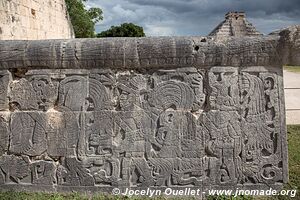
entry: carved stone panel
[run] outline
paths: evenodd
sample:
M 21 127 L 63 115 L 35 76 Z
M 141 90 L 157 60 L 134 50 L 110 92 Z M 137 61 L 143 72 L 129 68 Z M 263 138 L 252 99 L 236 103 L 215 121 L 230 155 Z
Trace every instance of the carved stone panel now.
M 46 114 L 46 116 L 48 125 L 47 142 L 48 147 L 47 150 L 48 155 L 56 159 L 67 156 L 75 156 L 77 153 L 79 139 L 82 134 L 83 129 L 82 125 L 83 115 L 82 113 L 74 112 L 50 112 Z
M 66 69 L 27 69 L 21 78 L 15 74 L 11 77 L 8 72 L 0 70 L 0 186 L 13 189 L 20 187 L 30 190 L 33 188 L 60 191 L 108 191 L 114 188 L 138 187 L 173 188 L 193 187 L 205 190 L 211 188 L 221 189 L 281 187 L 287 180 L 287 157 L 282 72 L 279 68 L 267 66 L 260 67 L 254 64 L 264 62 L 273 63 L 272 56 L 256 53 L 269 46 L 264 43 L 252 51 L 243 46 L 246 54 L 251 56 L 240 58 L 241 50 L 231 47 L 224 53 L 224 47 L 216 46 L 209 47 L 210 43 L 197 46 L 197 39 L 192 40 L 166 38 L 157 40 L 145 39 L 136 47 L 122 40 L 112 43 L 107 40 L 96 41 L 106 47 L 93 46 L 92 39 L 83 44 L 74 42 L 64 43 L 67 54 L 63 54 L 59 66 Z M 91 58 L 98 56 L 98 60 L 84 60 L 84 56 Z M 160 42 L 165 43 L 167 48 L 160 48 Z M 198 59 L 202 64 L 196 65 L 194 61 Z M 78 69 L 81 65 L 90 67 Z M 69 55 L 78 59 L 70 60 Z M 249 63 L 239 67 L 239 63 Z M 84 51 L 83 46 L 92 52 Z M 234 65 L 227 64 L 235 61 Z M 92 45 L 91 50 L 87 45 Z
M 37 156 L 41 154 L 46 151 L 47 147 L 47 137 L 46 139 L 47 131 L 47 123 L 43 113 L 33 112 L 14 112 L 11 116 L 10 129 L 11 133 L 10 134 L 10 145 L 9 152 L 15 154 L 20 155 Z
M 281 85 L 277 70 L 257 70 L 256 66 L 240 69 L 236 67 L 216 67 L 205 69 L 183 68 L 160 70 L 144 73 L 132 71 L 125 71 L 114 73 L 110 70 L 99 70 L 83 71 L 77 74 L 67 70 L 59 74 L 55 71 L 40 75 L 29 72 L 25 77 L 11 83 L 11 102 L 15 102 L 19 111 L 13 110 L 8 121 L 8 115 L 1 115 L 1 154 L 10 153 L 0 159 L 3 184 L 14 182 L 21 184 L 67 186 L 74 188 L 83 186 L 106 187 L 179 187 L 186 186 L 207 187 L 214 185 L 230 188 L 236 187 L 271 184 L 278 185 L 286 180 L 285 157 L 282 147 L 285 139 L 281 123 L 282 119 Z M 17 164 L 20 169 L 14 169 L 13 164 Z M 10 141 L 8 150 L 8 136 Z
M 31 76 L 19 79 L 11 82 L 10 86 L 11 90 L 10 95 L 10 102 L 12 109 L 25 110 L 43 110 L 41 111 L 47 110 L 52 107 L 53 107 L 57 99 L 57 95 L 58 85 L 57 81 L 52 79 L 49 75 L 34 75 L 36 76 Z

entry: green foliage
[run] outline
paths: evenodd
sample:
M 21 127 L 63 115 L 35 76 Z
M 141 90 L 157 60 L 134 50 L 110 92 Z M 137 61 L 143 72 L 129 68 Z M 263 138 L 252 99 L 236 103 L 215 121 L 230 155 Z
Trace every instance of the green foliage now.
M 95 37 L 95 24 L 101 20 L 103 19 L 102 13 L 103 14 L 102 10 L 99 8 L 91 8 L 88 10 L 86 9 L 84 3 L 82 3 L 88 0 L 65 0 L 67 7 L 68 12 L 74 29 L 76 39 L 77 38 L 86 38 Z
M 72 193 L 68 194 L 50 193 L 45 193 L 37 192 L 33 193 L 29 192 L 20 192 L 9 191 L 5 192 L 0 192 L 0 200 L 183 200 L 190 200 L 195 198 L 169 198 L 160 196 L 156 197 L 138 197 L 133 196 L 131 197 L 123 196 L 119 196 L 100 194 L 86 194 Z
M 83 196 L 77 193 L 67 194 L 69 195 L 54 193 L 44 193 L 38 192 L 34 193 L 26 192 L 20 192 L 8 191 L 6 192 L 1 192 L 0 195 L 0 200 L 86 200 L 90 199 L 86 196 Z
M 132 23 L 124 23 L 119 26 L 111 26 L 111 28 L 107 30 L 97 34 L 97 37 L 144 37 L 145 35 L 143 28 L 144 27 L 141 27 Z
M 284 69 L 290 72 L 300 73 L 300 66 L 284 66 Z
M 229 196 L 209 196 L 208 195 L 207 200 L 254 200 L 254 197 L 248 196 L 239 196 L 235 197 L 231 196 L 233 197 Z
M 102 15 L 103 13 L 101 9 L 99 8 L 93 8 L 95 7 L 91 8 L 88 10 L 88 13 L 90 17 L 93 21 L 95 23 L 100 22 L 98 21 L 103 20 L 103 16 Z

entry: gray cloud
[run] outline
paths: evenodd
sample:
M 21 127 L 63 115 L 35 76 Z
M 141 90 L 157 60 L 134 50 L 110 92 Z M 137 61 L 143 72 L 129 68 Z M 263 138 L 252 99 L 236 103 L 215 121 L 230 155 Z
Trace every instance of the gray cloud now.
M 96 31 L 100 32 L 107 29 L 113 25 L 118 25 L 125 22 L 132 22 L 144 27 L 145 32 L 147 36 L 170 35 L 206 35 L 224 19 L 224 14 L 230 11 L 245 11 L 249 21 L 255 25 L 260 32 L 267 33 L 294 24 L 300 24 L 300 4 L 299 0 L 108 0 L 90 0 L 86 3 L 88 7 L 99 7 L 103 9 L 104 13 L 104 20 L 96 25 Z

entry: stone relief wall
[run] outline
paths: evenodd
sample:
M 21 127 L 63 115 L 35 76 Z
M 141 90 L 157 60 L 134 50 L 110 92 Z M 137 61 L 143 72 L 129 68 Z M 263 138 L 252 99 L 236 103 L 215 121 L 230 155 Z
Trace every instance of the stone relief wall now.
M 1 109 L 5 110 L 9 104 L 10 112 L 1 112 L 1 158 L 0 163 L 2 184 L 23 184 L 85 186 L 185 186 L 255 184 L 269 184 L 282 183 L 284 170 L 283 166 L 284 158 L 281 145 L 284 138 L 280 128 L 282 106 L 278 98 L 281 92 L 278 88 L 280 79 L 276 71 L 272 72 L 265 70 L 252 72 L 251 67 L 241 70 L 235 67 L 212 67 L 208 69 L 181 68 L 141 73 L 134 71 L 89 70 L 67 70 L 63 72 L 52 70 L 29 70 L 23 78 L 16 77 L 12 79 L 9 72 L 4 73 L 1 79 L 3 90 Z M 9 103 L 5 98 L 9 96 Z
M 14 42 L 0 41 L 0 111 L 0 183 L 2 189 L 18 189 L 56 191 L 109 191 L 113 188 L 138 187 L 197 187 L 203 190 L 211 188 L 270 188 L 281 187 L 287 180 L 287 152 L 282 72 L 280 65 L 281 57 L 275 56 L 284 45 L 282 37 L 277 35 L 246 40 L 244 43 L 234 39 L 225 44 L 219 44 L 208 38 L 202 38 L 98 39 L 87 40 Z M 245 56 L 229 60 L 228 56 L 236 56 L 232 52 L 240 53 Z M 244 61 L 256 54 L 257 60 Z M 222 65 L 225 61 L 234 65 Z M 265 64 L 255 65 L 257 61 Z M 261 52 L 253 51 L 259 48 Z

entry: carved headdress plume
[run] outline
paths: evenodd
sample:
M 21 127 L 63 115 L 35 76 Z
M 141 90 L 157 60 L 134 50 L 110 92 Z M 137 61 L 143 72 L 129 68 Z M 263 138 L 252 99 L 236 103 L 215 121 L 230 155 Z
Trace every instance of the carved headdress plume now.
M 165 109 L 171 108 L 178 109 L 183 109 L 187 110 L 192 109 L 195 97 L 192 89 L 185 83 L 173 81 L 168 81 L 159 84 L 154 89 L 150 95 L 150 101 L 152 105 L 158 107 L 156 108 Z
M 133 94 L 138 94 L 142 91 L 145 91 L 146 89 L 146 83 L 145 78 L 141 75 L 136 75 L 128 80 L 124 80 L 117 84 L 117 87 L 122 90 L 128 93 Z

